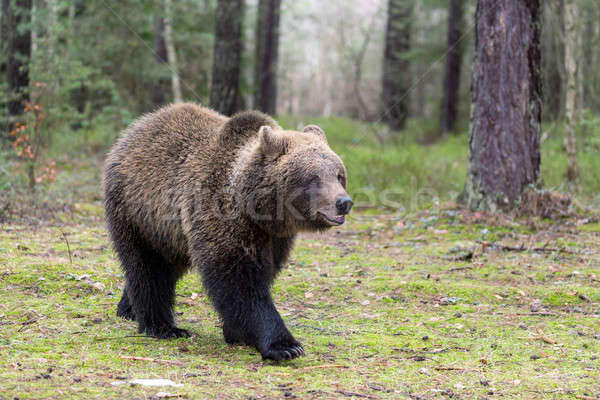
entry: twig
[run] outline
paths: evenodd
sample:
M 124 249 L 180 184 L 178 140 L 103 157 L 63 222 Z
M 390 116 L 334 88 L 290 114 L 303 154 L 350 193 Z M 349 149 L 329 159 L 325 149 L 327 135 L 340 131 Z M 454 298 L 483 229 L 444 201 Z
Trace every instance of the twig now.
M 144 335 L 128 335 L 124 336 L 104 337 L 96 337 L 93 339 L 97 341 L 110 340 L 115 340 L 129 338 L 139 338 L 156 339 L 155 337 Z
M 71 251 L 69 242 L 66 234 L 64 231 L 60 230 L 62 236 L 65 241 L 67 246 L 70 263 L 71 266 L 73 266 L 72 253 Z
M 320 365 L 310 366 L 299 368 L 301 370 L 309 370 L 325 368 L 350 368 L 346 365 L 338 364 L 324 364 Z
M 305 371 L 317 369 L 332 368 L 349 368 L 349 366 L 340 364 L 323 364 L 321 365 L 310 366 L 299 368 L 297 368 L 293 370 L 294 372 L 299 371 Z M 286 376 L 291 374 L 291 372 L 274 372 L 270 375 Z
M 600 400 L 600 397 L 595 397 L 583 395 L 576 395 L 575 397 L 576 399 L 587 400 Z
M 448 272 L 452 272 L 466 270 L 471 270 L 474 268 L 471 266 L 464 266 L 462 267 L 455 267 L 448 269 Z
M 531 312 L 527 313 L 517 313 L 514 315 L 521 316 L 557 316 L 557 314 L 556 313 L 546 312 Z
M 34 324 L 35 323 L 41 319 L 45 317 L 44 316 L 40 316 L 38 317 L 32 318 L 28 320 L 21 323 L 22 326 L 18 329 L 18 332 L 20 332 L 28 325 Z
M 457 367 L 443 367 L 439 366 L 441 367 L 435 367 L 434 369 L 438 371 L 466 371 L 466 369 L 465 368 Z
M 544 247 L 538 247 L 528 248 L 523 245 L 517 247 L 500 244 L 494 242 L 490 242 L 479 240 L 475 241 L 480 244 L 484 247 L 494 247 L 499 249 L 503 251 L 507 251 L 522 252 L 528 251 L 544 253 L 552 253 L 556 252 L 568 254 L 577 254 L 575 252 L 561 248 L 550 248 L 546 247 L 547 243 Z
M 181 366 L 185 364 L 181 361 L 171 360 L 157 359 L 153 358 L 145 357 L 132 356 L 120 355 L 119 357 L 122 359 L 141 361 L 153 362 L 157 363 Z

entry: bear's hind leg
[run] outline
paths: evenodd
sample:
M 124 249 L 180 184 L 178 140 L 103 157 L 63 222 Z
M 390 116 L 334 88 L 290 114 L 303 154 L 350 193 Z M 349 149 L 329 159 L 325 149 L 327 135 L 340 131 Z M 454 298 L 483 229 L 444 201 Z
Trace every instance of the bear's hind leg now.
M 176 276 L 173 266 L 169 265 L 160 254 L 147 248 L 142 251 L 138 252 L 128 265 L 124 265 L 127 282 L 127 295 L 137 322 L 139 326 L 139 332 L 155 337 L 164 338 L 189 337 L 190 333 L 184 329 L 177 328 L 174 321 L 173 310 L 175 294 Z
M 174 321 L 173 310 L 175 294 L 175 287 L 178 276 L 176 268 L 144 241 L 132 227 L 124 222 L 116 225 L 111 220 L 109 225 L 115 246 L 125 273 L 126 282 L 123 296 L 119 304 L 117 314 L 126 318 L 133 317 L 138 323 L 139 332 L 160 338 L 189 337 L 190 333 L 184 329 L 177 328 Z

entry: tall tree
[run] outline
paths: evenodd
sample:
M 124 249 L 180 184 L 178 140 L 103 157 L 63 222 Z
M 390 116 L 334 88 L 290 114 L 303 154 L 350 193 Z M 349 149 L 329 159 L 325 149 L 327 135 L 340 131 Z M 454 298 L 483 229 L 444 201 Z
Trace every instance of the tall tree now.
M 165 8 L 164 31 L 164 37 L 167 54 L 167 58 L 171 74 L 171 79 L 173 95 L 173 101 L 176 103 L 182 101 L 182 95 L 175 48 L 173 36 L 172 20 L 173 10 L 173 4 L 174 0 L 163 0 Z
M 212 108 L 226 115 L 231 115 L 236 112 L 239 101 L 239 87 L 241 63 L 241 56 L 243 48 L 242 35 L 242 29 L 244 14 L 244 0 L 218 0 L 216 15 L 215 40 L 210 98 L 210 104 Z
M 410 49 L 411 29 L 410 23 L 413 9 L 413 0 L 389 0 L 385 40 L 385 47 L 383 64 L 382 101 L 381 119 L 389 125 L 391 129 L 396 130 L 404 128 L 408 115 L 408 93 L 410 82 L 410 63 L 402 56 Z
M 31 33 L 29 28 L 31 17 L 32 0 L 2 0 L 2 18 L 1 22 L 2 52 L 5 58 L 3 67 L 8 91 L 7 113 L 9 118 L 9 124 L 23 112 L 23 102 L 29 100 L 29 65 L 31 53 Z
M 549 0 L 542 3 L 543 14 L 543 23 L 541 35 L 542 69 L 544 93 L 543 105 L 544 109 L 544 118 L 553 121 L 562 117 L 565 87 L 564 54 L 564 24 L 563 19 L 564 11 L 564 0 Z
M 275 114 L 276 110 L 277 92 L 277 72 L 279 37 L 279 27 L 281 7 L 281 0 L 259 0 L 256 40 L 255 83 L 255 94 L 254 98 L 255 108 L 269 114 Z
M 526 186 L 539 182 L 540 156 L 541 97 L 540 61 L 541 57 L 539 48 L 540 36 L 539 28 L 540 0 L 479 0 L 477 4 L 475 39 L 475 62 L 473 68 L 472 107 L 472 122 L 470 138 L 470 164 L 465 188 L 461 198 L 472 209 L 485 209 L 490 210 L 514 208 Z
M 168 65 L 167 52 L 164 36 L 165 27 L 164 20 L 164 0 L 161 0 L 154 18 L 153 47 L 154 57 L 161 70 Z M 167 79 L 161 74 L 157 81 L 152 85 L 151 92 L 151 100 L 153 108 L 157 108 L 165 104 L 165 93 L 167 90 Z
M 578 79 L 580 79 L 578 68 L 578 58 L 579 38 L 578 19 L 579 15 L 578 10 L 577 0 L 566 0 L 564 8 L 564 14 L 565 32 L 564 39 L 565 57 L 564 57 L 566 76 L 565 105 L 566 131 L 565 141 L 568 160 L 567 178 L 570 183 L 574 183 L 577 179 L 578 175 L 577 157 L 576 136 L 575 131 L 578 118 L 577 111 Z
M 460 43 L 463 25 L 463 0 L 450 0 L 448 11 L 447 46 L 447 51 L 445 68 L 444 89 L 442 104 L 442 119 L 441 124 L 443 133 L 454 131 L 457 118 L 458 97 L 460 86 L 460 81 L 462 57 L 462 47 Z

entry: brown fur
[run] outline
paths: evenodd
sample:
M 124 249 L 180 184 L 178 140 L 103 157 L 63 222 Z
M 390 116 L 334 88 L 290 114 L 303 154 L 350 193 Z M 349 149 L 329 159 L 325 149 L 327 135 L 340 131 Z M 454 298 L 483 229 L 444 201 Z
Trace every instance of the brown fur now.
M 182 336 L 188 333 L 173 326 L 172 309 L 175 282 L 192 266 L 199 269 L 208 293 L 224 321 L 224 332 L 228 342 L 239 342 L 256 346 L 265 357 L 278 359 L 291 358 L 300 354 L 302 349 L 287 330 L 272 304 L 268 289 L 289 254 L 295 236 L 299 231 L 328 229 L 333 224 L 323 216 L 337 216 L 336 200 L 347 197 L 344 189 L 346 172 L 340 159 L 328 147 L 324 132 L 316 126 L 307 126 L 303 132 L 285 131 L 269 116 L 256 112 L 243 112 L 229 118 L 196 104 L 179 104 L 166 107 L 141 118 L 130 126 L 108 154 L 105 169 L 105 202 L 108 228 L 125 270 L 127 283 L 118 314 L 138 321 L 141 331 L 160 336 Z

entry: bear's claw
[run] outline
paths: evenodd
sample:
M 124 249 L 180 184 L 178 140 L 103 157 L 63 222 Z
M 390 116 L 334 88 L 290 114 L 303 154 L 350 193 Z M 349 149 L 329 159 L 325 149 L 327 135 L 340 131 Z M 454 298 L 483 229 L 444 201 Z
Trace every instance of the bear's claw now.
M 299 343 L 297 342 L 288 347 L 273 345 L 265 352 L 263 354 L 263 359 L 271 359 L 277 361 L 289 360 L 305 355 L 304 347 Z

